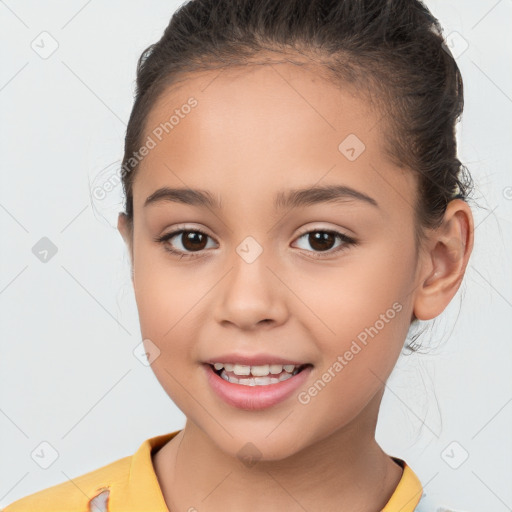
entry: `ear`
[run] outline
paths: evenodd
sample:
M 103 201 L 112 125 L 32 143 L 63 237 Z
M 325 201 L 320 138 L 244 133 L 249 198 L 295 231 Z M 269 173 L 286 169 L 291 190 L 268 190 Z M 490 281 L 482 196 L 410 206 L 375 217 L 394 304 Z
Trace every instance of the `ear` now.
M 468 204 L 460 199 L 451 200 L 446 209 L 442 225 L 429 233 L 425 247 L 416 288 L 414 302 L 414 316 L 420 320 L 429 320 L 439 315 L 448 305 L 460 286 L 473 248 L 474 236 L 474 224 L 472 212 Z
M 129 251 L 131 266 L 131 275 L 132 283 L 134 278 L 133 261 L 133 228 L 132 224 L 128 220 L 127 214 L 119 211 L 117 227 Z

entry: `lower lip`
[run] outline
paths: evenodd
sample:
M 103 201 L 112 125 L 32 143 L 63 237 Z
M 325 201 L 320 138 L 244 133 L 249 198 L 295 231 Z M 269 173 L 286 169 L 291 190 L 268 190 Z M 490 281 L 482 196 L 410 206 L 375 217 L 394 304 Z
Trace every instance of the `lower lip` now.
M 215 373 L 212 367 L 208 364 L 204 364 L 205 369 L 208 381 L 211 387 L 218 396 L 230 405 L 241 409 L 250 410 L 259 410 L 267 408 L 277 404 L 285 400 L 297 390 L 300 386 L 304 384 L 312 370 L 312 366 L 308 366 L 294 376 L 276 384 L 263 385 L 257 386 L 249 386 L 231 383 L 225 380 Z

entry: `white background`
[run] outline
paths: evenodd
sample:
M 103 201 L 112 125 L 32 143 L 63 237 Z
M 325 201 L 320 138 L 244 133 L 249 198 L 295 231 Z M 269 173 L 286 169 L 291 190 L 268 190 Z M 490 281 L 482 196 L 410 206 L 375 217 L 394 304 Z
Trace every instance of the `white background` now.
M 1 340 L 0 375 L 0 507 L 21 497 L 92 470 L 135 452 L 144 439 L 182 428 L 185 418 L 169 399 L 150 370 L 136 359 L 132 351 L 141 342 L 127 251 L 114 225 L 122 200 L 120 185 L 105 201 L 93 200 L 91 193 L 99 174 L 122 157 L 125 127 L 132 106 L 136 61 L 143 49 L 160 38 L 178 2 L 158 0 L 41 2 L 8 0 L 0 3 L 0 49 L 1 175 L 0 198 L 1 251 L 0 298 Z M 469 168 L 476 182 L 475 247 L 461 290 L 421 340 L 438 348 L 428 355 L 402 356 L 389 380 L 379 419 L 377 438 L 386 452 L 405 459 L 420 477 L 426 491 L 445 503 L 467 512 L 512 511 L 512 338 L 511 333 L 512 301 L 512 225 L 512 67 L 512 0 L 431 0 L 426 3 L 441 22 L 447 35 L 456 30 L 470 46 L 457 58 L 465 84 L 465 112 L 458 130 L 460 158 Z M 60 457 L 46 470 L 38 466 L 30 455 L 44 440 L 53 445 Z M 48 31 L 59 45 L 54 54 L 44 60 L 30 46 L 42 31 Z M 58 252 L 45 264 L 31 250 L 42 237 L 50 238 Z M 445 460 L 459 460 L 465 451 L 470 457 L 455 470 Z

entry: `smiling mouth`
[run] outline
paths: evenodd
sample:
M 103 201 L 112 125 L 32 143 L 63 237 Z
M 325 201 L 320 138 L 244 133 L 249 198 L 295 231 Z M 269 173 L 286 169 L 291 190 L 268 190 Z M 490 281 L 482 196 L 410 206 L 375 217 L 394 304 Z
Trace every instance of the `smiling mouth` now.
M 254 366 L 223 363 L 215 363 L 209 365 L 216 374 L 224 380 L 233 384 L 239 384 L 249 386 L 265 386 L 277 384 L 291 378 L 312 364 L 290 365 L 271 364 Z

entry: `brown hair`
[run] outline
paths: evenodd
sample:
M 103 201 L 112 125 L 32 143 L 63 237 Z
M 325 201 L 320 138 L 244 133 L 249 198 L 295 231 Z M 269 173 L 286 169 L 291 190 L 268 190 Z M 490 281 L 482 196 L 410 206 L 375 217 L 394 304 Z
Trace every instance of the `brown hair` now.
M 459 67 L 444 42 L 441 25 L 420 0 L 192 0 L 183 4 L 173 15 L 161 39 L 144 50 L 138 61 L 135 100 L 127 128 L 122 166 L 122 179 L 125 196 L 125 213 L 131 226 L 133 222 L 133 183 L 139 161 L 133 157 L 142 145 L 148 114 L 163 91 L 186 73 L 244 65 L 258 58 L 264 60 L 271 52 L 303 64 L 305 58 L 318 65 L 333 83 L 352 85 L 378 99 L 385 131 L 388 155 L 398 166 L 409 168 L 418 175 L 418 190 L 414 205 L 416 220 L 416 247 L 421 243 L 423 228 L 434 228 L 441 224 L 447 205 L 454 197 L 467 201 L 473 185 L 470 174 L 458 159 L 455 126 L 463 110 L 463 84 Z

